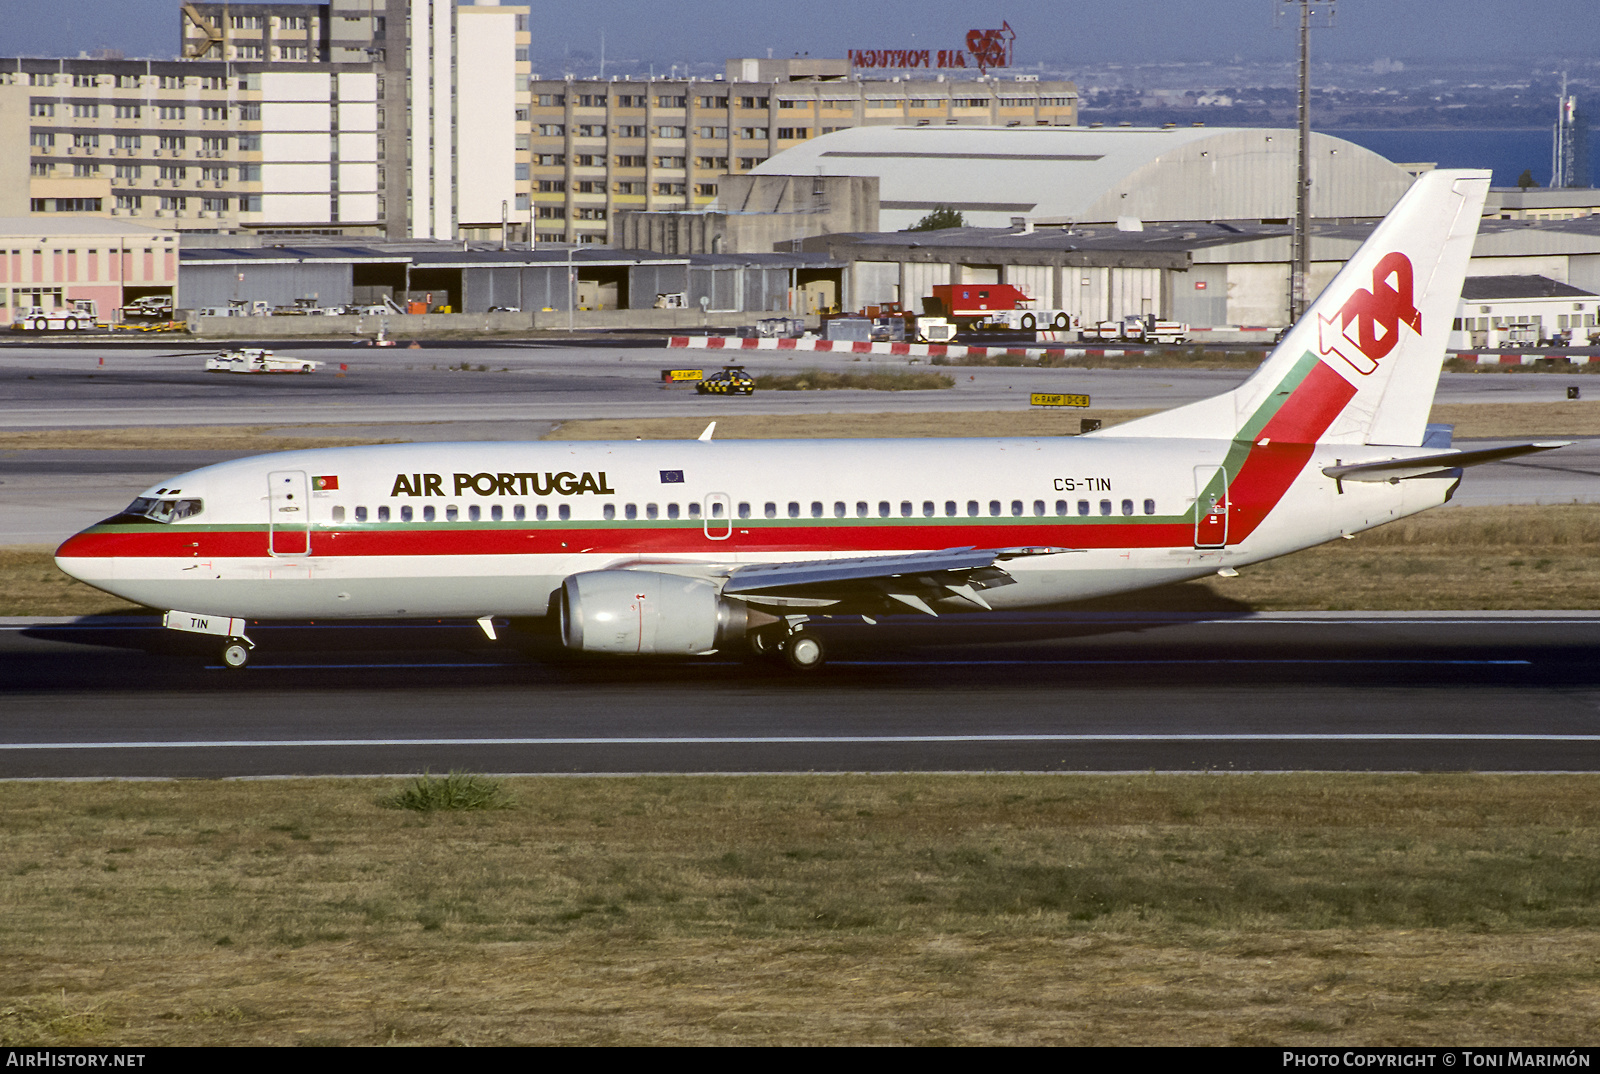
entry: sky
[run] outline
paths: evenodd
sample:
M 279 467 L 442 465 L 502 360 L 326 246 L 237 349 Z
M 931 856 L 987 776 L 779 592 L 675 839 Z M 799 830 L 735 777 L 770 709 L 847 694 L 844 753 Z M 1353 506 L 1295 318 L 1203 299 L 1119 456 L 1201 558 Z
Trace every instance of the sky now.
M 598 54 L 603 29 L 607 59 L 654 63 L 659 73 L 672 63 L 717 63 L 734 56 L 787 56 L 842 57 L 851 48 L 961 48 L 968 29 L 999 27 L 1003 20 L 1016 32 L 1015 64 L 1065 65 L 1147 61 L 1288 60 L 1295 54 L 1294 6 L 1279 0 L 1013 0 L 997 3 L 950 0 L 807 0 L 530 0 L 535 56 Z M 1418 61 L 1525 57 L 1530 60 L 1600 57 L 1600 26 L 1595 0 L 1336 0 L 1336 26 L 1316 31 L 1312 50 L 1319 59 L 1360 62 L 1384 58 Z M 131 57 L 171 58 L 177 50 L 181 6 L 174 0 L 0 0 L 0 55 L 76 56 L 80 51 L 115 47 Z

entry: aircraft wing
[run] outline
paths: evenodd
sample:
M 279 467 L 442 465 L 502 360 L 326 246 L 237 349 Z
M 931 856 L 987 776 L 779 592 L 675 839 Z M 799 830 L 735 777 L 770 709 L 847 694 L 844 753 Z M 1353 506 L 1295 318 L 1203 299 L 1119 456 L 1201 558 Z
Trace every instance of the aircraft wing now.
M 1453 451 L 1421 456 L 1323 467 L 1324 474 L 1337 480 L 1383 482 L 1395 481 L 1443 473 L 1450 470 L 1568 446 L 1570 441 L 1556 442 L 1536 442 L 1467 451 Z
M 722 594 L 754 604 L 786 608 L 865 607 L 877 610 L 894 609 L 896 605 L 937 616 L 931 602 L 952 599 L 989 611 L 990 606 L 979 591 L 1015 582 L 1001 564 L 1014 558 L 1067 553 L 1078 550 L 1055 547 L 980 549 L 970 547 L 891 555 L 741 566 L 730 573 Z

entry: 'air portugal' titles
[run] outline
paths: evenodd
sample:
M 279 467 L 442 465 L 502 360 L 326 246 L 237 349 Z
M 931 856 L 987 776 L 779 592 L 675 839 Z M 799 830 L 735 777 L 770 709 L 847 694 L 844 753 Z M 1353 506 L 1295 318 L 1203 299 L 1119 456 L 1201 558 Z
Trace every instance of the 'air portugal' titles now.
M 443 475 L 430 473 L 396 475 L 390 496 L 425 497 L 474 494 L 481 496 L 547 496 L 553 494 L 571 496 L 586 494 L 614 495 L 616 491 L 608 485 L 606 472 L 503 473 L 453 474 L 453 492 L 445 492 Z

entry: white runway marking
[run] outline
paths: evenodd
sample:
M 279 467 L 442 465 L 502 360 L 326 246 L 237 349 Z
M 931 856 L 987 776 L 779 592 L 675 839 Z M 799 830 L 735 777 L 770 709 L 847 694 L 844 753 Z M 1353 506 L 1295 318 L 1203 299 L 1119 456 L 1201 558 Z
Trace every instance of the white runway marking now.
M 1006 734 L 810 736 L 706 736 L 489 738 L 218 740 L 1 743 L 0 750 L 94 750 L 235 748 L 427 747 L 452 746 L 787 745 L 1037 743 L 1242 742 L 1600 742 L 1600 734 L 1484 733 L 1393 733 L 1181 734 Z

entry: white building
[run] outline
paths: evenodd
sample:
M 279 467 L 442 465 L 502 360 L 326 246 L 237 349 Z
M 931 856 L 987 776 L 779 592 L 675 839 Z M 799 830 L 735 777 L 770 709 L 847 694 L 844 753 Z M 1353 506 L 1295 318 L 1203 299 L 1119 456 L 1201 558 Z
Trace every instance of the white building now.
M 1561 338 L 1575 345 L 1585 345 L 1597 331 L 1597 317 L 1600 313 L 1600 296 L 1563 282 L 1536 275 L 1493 275 L 1467 277 L 1449 341 L 1450 348 L 1470 350 L 1534 345 L 1543 340 Z
M 260 218 L 279 226 L 369 225 L 375 228 L 383 221 L 379 193 L 377 75 L 371 72 L 289 71 L 265 71 L 258 75 L 261 98 Z

